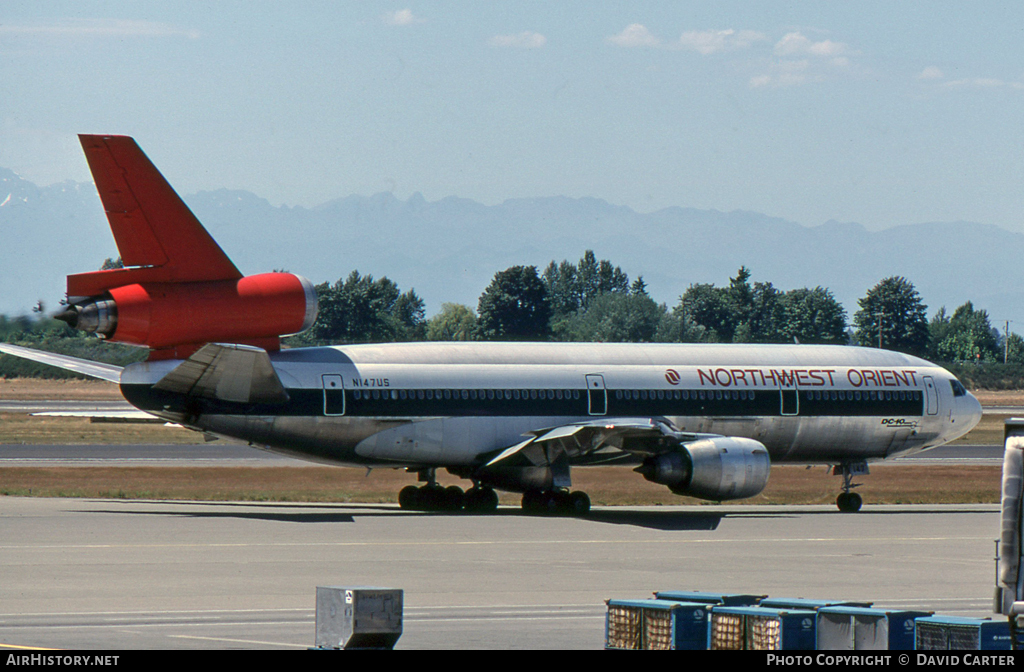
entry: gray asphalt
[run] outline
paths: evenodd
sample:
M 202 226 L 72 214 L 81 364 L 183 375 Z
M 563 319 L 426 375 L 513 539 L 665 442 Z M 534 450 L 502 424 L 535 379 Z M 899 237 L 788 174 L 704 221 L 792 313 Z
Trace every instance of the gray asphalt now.
M 868 601 L 884 607 L 924 609 L 959 616 L 989 616 L 993 581 L 993 541 L 999 533 L 997 505 L 865 506 L 860 514 L 840 514 L 832 507 L 706 506 L 596 509 L 588 519 L 530 517 L 510 508 L 490 516 L 451 516 L 404 512 L 390 505 L 253 503 L 221 504 L 0 497 L 0 645 L 106 649 L 233 648 L 300 649 L 314 643 L 315 586 L 371 585 L 404 589 L 406 608 L 405 631 L 397 647 L 419 649 L 597 649 L 603 645 L 605 599 L 649 597 L 655 590 L 699 590 Z

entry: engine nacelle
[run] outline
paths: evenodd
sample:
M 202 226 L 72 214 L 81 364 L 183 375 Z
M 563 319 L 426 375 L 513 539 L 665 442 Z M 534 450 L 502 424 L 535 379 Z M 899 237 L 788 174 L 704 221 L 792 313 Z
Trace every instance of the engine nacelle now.
M 647 480 L 667 486 L 676 494 L 718 501 L 753 497 L 761 492 L 767 484 L 770 471 L 770 458 L 764 445 L 752 439 L 733 437 L 715 437 L 699 440 L 680 446 L 678 450 L 653 456 L 645 460 L 643 464 L 635 470 L 643 475 Z
M 94 297 L 71 306 L 57 317 L 75 328 L 100 335 L 112 341 L 144 346 L 158 350 L 184 345 L 214 342 L 249 343 L 302 332 L 312 326 L 317 313 L 317 297 L 312 283 L 303 277 L 288 273 L 268 273 L 223 281 L 174 283 L 168 282 L 134 283 L 108 289 L 108 296 Z

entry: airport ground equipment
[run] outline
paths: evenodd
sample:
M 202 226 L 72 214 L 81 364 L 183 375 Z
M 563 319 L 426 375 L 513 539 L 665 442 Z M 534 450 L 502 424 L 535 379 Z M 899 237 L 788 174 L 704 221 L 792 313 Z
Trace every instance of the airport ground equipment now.
M 403 590 L 374 587 L 324 587 L 318 586 L 316 590 L 316 629 L 315 648 L 320 649 L 392 649 L 403 633 Z
M 688 602 L 728 606 L 750 606 L 757 605 L 767 595 L 734 594 L 698 591 L 658 591 L 654 593 L 655 599 L 682 602 Z
M 937 615 L 915 619 L 915 650 L 1011 650 L 1011 639 L 1009 624 L 1005 621 L 995 621 L 988 619 L 977 619 Z
M 1024 459 L 1024 418 L 1009 418 L 1004 424 L 1004 460 L 1002 474 L 1001 513 L 1001 526 L 997 549 L 997 572 L 993 611 L 1007 616 L 1015 645 L 1024 630 L 1024 553 L 1022 549 L 1022 532 L 1024 528 Z
M 707 648 L 708 618 L 711 605 L 700 602 L 682 602 L 666 600 L 650 599 L 646 600 L 607 600 L 605 649 L 638 650 L 703 650 Z
M 835 600 L 819 600 L 803 598 L 790 598 L 766 597 L 758 602 L 758 606 L 767 608 L 782 609 L 790 609 L 809 610 L 816 611 L 822 608 L 832 606 L 866 607 L 870 607 L 872 603 L 866 602 Z
M 930 616 L 932 612 L 895 610 L 850 606 L 823 606 L 817 610 L 816 627 L 816 649 L 823 650 L 913 650 L 915 641 L 915 619 Z
M 811 610 L 770 609 L 759 607 L 742 607 L 712 606 L 708 637 L 708 648 L 714 650 L 815 650 L 815 612 Z

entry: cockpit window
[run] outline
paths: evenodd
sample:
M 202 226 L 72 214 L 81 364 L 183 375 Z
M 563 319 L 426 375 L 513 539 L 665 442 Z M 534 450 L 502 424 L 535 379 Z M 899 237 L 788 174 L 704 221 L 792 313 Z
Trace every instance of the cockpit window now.
M 967 393 L 967 391 L 963 385 L 956 379 L 952 379 L 950 382 L 954 396 L 955 397 L 965 396 Z

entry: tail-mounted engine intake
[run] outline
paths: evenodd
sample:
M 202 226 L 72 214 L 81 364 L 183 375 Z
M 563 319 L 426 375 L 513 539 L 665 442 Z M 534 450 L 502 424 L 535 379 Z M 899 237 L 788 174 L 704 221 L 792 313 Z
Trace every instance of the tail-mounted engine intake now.
M 103 295 L 79 299 L 55 317 L 78 329 L 98 335 L 112 341 L 145 346 L 158 350 L 213 342 L 246 343 L 266 346 L 268 342 L 276 343 L 279 337 L 301 332 L 313 325 L 317 310 L 317 297 L 310 280 L 288 273 L 266 273 L 237 279 L 202 282 L 141 282 L 110 288 Z
M 767 485 L 770 469 L 770 458 L 764 445 L 755 440 L 735 437 L 714 437 L 683 444 L 677 450 L 648 457 L 635 471 L 643 475 L 646 480 L 665 485 L 676 494 L 717 501 L 747 498 L 759 494 Z

